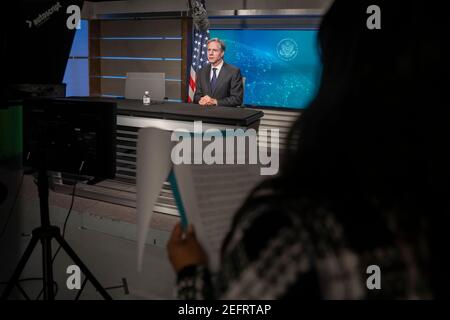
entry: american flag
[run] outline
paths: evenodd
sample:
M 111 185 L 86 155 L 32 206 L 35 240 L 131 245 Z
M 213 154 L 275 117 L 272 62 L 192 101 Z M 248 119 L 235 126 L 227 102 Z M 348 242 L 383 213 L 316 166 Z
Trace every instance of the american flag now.
M 188 102 L 191 103 L 194 101 L 194 95 L 196 88 L 196 74 L 204 65 L 208 63 L 207 54 L 207 42 L 210 37 L 208 29 L 201 30 L 195 26 L 194 33 L 193 43 L 192 62 L 190 72 L 189 87 Z M 203 0 L 200 2 L 204 9 L 205 7 L 205 1 Z

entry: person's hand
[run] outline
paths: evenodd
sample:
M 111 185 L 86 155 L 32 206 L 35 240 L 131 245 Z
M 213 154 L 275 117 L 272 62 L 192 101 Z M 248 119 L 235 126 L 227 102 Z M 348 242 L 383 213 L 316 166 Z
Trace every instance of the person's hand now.
M 210 101 L 210 97 L 206 95 L 207 96 L 203 96 L 199 101 L 199 104 L 203 106 L 207 106 L 209 101 Z
M 185 267 L 193 265 L 207 265 L 207 257 L 203 249 L 197 240 L 193 226 L 189 225 L 185 233 L 183 230 L 180 223 L 177 223 L 174 228 L 167 245 L 167 250 L 170 262 L 171 262 L 172 266 L 177 273 Z
M 214 106 L 218 105 L 217 100 L 213 98 L 210 98 L 208 105 L 213 106 Z
M 203 96 L 199 101 L 199 104 L 205 106 L 213 106 L 217 105 L 217 100 L 206 95 L 207 96 Z

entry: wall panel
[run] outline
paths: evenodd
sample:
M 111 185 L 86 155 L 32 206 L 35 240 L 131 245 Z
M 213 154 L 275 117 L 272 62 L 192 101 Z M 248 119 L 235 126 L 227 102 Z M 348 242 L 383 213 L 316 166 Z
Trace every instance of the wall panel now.
M 183 29 L 185 34 L 190 31 L 182 28 L 182 22 L 180 18 L 174 19 L 120 20 L 92 20 L 93 30 L 90 34 L 90 58 L 91 66 L 90 71 L 91 95 L 103 95 L 124 96 L 125 80 L 126 72 L 165 72 L 166 78 L 171 81 L 166 81 L 166 95 L 169 99 L 182 100 L 181 80 L 185 83 L 185 72 L 181 72 L 183 64 L 182 60 L 187 58 L 188 52 L 182 49 L 183 37 Z

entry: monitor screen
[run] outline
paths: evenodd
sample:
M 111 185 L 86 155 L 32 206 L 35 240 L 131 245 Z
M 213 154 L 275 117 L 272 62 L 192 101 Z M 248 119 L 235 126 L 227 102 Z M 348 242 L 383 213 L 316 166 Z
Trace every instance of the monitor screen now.
M 24 166 L 36 169 L 42 169 L 98 178 L 114 178 L 116 167 L 116 102 L 87 100 L 72 98 L 32 98 L 24 100 L 23 115 L 23 148 Z
M 282 29 L 276 30 L 210 29 L 210 36 L 221 38 L 226 43 L 225 61 L 240 68 L 242 74 L 245 79 L 244 104 L 262 107 L 266 106 L 301 109 L 307 107 L 309 103 L 316 93 L 320 78 L 321 66 L 317 38 L 317 30 L 288 30 Z

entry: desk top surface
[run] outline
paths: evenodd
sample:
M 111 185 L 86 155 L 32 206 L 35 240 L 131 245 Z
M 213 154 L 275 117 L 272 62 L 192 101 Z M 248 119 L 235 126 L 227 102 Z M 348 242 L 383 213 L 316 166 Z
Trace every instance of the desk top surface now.
M 102 102 L 113 102 L 117 104 L 117 114 L 124 116 L 146 117 L 186 121 L 203 121 L 208 123 L 227 124 L 232 125 L 247 126 L 259 120 L 264 114 L 262 111 L 244 108 L 224 107 L 219 106 L 215 107 L 206 107 L 196 104 L 182 103 L 163 101 L 152 101 L 152 104 L 147 106 L 143 104 L 141 100 L 120 99 L 97 97 L 70 97 L 64 99 L 75 100 L 80 100 L 93 102 L 97 101 Z

